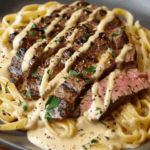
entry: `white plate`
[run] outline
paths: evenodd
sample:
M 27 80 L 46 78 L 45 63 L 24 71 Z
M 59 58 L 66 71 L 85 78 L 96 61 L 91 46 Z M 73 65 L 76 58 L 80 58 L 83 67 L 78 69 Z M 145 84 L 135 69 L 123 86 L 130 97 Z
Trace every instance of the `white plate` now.
M 140 20 L 140 23 L 145 27 L 149 29 L 150 29 L 150 0 L 85 0 L 88 2 L 95 5 L 102 6 L 107 6 L 110 10 L 114 8 L 119 7 L 125 9 L 126 9 L 132 13 L 135 19 L 136 20 Z M 26 149 L 35 150 L 41 150 L 35 146 L 28 141 L 26 136 L 26 132 L 22 131 L 0 132 L 0 145 L 4 144 L 3 145 L 10 150 L 28 150 Z M 47 0 L 23 0 L 25 1 L 17 0 L 3 0 L 5 1 L 0 1 L 0 11 L 1 9 L 0 18 L 1 18 L 5 15 L 19 11 L 22 7 L 28 4 L 39 3 L 44 3 L 49 1 Z M 150 142 L 146 142 L 146 143 L 139 147 L 134 150 L 149 150 L 150 148 Z M 63 3 L 70 3 L 74 1 L 75 0 L 58 0 L 58 2 Z

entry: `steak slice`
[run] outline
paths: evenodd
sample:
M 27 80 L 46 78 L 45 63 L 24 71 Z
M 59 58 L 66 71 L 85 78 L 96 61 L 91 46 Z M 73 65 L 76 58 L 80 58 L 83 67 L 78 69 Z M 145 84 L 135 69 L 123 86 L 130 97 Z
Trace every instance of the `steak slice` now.
M 117 109 L 117 107 L 124 103 L 128 100 L 134 95 L 139 92 L 150 87 L 150 82 L 149 78 L 150 76 L 150 72 L 144 73 L 145 72 L 140 72 L 136 69 L 124 69 L 126 70 L 122 70 L 120 74 L 116 77 L 114 86 L 113 90 L 111 94 L 111 102 L 109 106 L 105 109 L 104 110 L 101 115 L 100 118 L 101 119 L 105 118 L 107 115 L 112 113 L 113 111 L 113 110 Z M 80 115 L 83 115 L 85 111 L 87 111 L 90 107 L 93 101 L 92 99 L 92 95 L 91 88 L 84 96 L 80 104 Z M 104 105 L 104 100 L 107 88 L 107 85 L 108 77 L 105 78 L 99 82 L 98 89 L 98 94 L 103 102 Z

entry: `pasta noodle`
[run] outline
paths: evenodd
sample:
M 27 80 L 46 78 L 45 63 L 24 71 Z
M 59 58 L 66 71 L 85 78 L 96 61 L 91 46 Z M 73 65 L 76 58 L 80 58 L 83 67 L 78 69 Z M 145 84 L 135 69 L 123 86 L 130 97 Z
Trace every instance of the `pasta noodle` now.
M 7 130 L 29 130 L 28 136 L 29 140 L 34 142 L 38 146 L 48 150 L 50 144 L 54 148 L 56 148 L 57 140 L 61 140 L 64 144 L 60 144 L 65 149 L 67 149 L 66 144 L 71 150 L 71 143 L 75 141 L 80 141 L 80 143 L 84 143 L 84 145 L 74 146 L 74 150 L 80 147 L 86 150 L 84 146 L 90 149 L 105 149 L 103 150 L 112 149 L 133 148 L 140 145 L 148 139 L 150 139 L 150 89 L 142 91 L 134 96 L 132 102 L 130 100 L 116 110 L 102 122 L 103 124 L 88 122 L 84 116 L 77 119 L 68 118 L 62 121 L 58 121 L 48 122 L 45 118 L 45 104 L 42 98 L 34 102 L 26 101 L 21 95 L 13 83 L 9 80 L 7 71 L 1 70 L 0 76 L 0 120 L 5 124 L 0 124 L 0 130 L 4 131 Z M 31 27 L 40 18 L 49 15 L 52 9 L 62 7 L 61 3 L 53 2 L 49 2 L 43 5 L 29 5 L 22 8 L 20 12 L 8 15 L 4 17 L 0 26 L 0 46 L 1 50 L 0 55 L 0 59 L 6 64 L 6 68 L 10 65 L 12 57 L 15 55 L 16 51 L 11 51 L 10 45 L 8 44 L 9 36 L 12 33 L 16 30 L 23 28 L 21 32 L 16 38 L 21 39 L 19 38 L 25 34 L 27 29 Z M 136 46 L 138 69 L 142 72 L 147 72 L 150 68 L 150 31 L 140 25 L 139 21 L 136 21 L 133 26 L 133 17 L 131 13 L 126 10 L 118 8 L 115 8 L 111 13 L 110 11 L 103 20 L 103 25 L 99 26 L 99 30 L 102 31 L 106 24 L 105 20 L 113 19 L 114 13 L 123 17 L 127 20 L 124 22 L 125 30 L 130 42 Z M 103 136 L 102 141 L 93 145 L 87 141 L 88 137 L 92 135 L 95 139 L 99 139 L 99 134 L 96 138 L 95 132 L 92 133 L 92 127 L 94 131 L 98 130 Z M 48 69 L 53 69 L 53 64 L 50 64 L 49 68 L 46 69 L 44 79 L 42 82 L 41 90 L 42 96 L 46 96 L 42 92 L 43 88 L 49 87 L 49 83 L 45 83 Z M 74 38 L 78 32 L 76 29 L 73 34 L 69 37 L 70 42 L 67 46 L 68 49 L 72 44 Z M 85 53 L 88 46 L 79 50 L 72 58 L 81 53 Z M 26 58 L 27 58 L 23 65 L 28 69 L 29 62 L 27 63 L 29 57 L 27 52 Z M 41 138 L 37 139 L 43 142 L 40 145 L 35 137 L 40 134 Z M 70 20 L 65 30 L 73 26 Z M 59 57 L 61 57 L 62 53 L 66 48 L 59 50 Z M 80 13 L 76 12 L 75 17 L 78 18 L 82 11 L 79 9 Z M 33 48 L 39 46 L 35 44 L 31 49 L 30 53 L 34 51 Z M 8 56 L 8 60 L 3 59 L 4 55 Z M 125 46 L 124 49 L 132 46 L 131 44 Z M 112 139 L 112 141 L 108 139 L 107 133 Z M 113 136 L 110 132 L 117 131 Z M 67 66 L 65 69 L 69 67 L 69 61 L 67 61 Z M 82 130 L 81 127 L 85 128 L 85 134 Z M 48 137 L 53 141 L 49 143 Z M 62 73 L 67 74 L 67 69 Z M 45 43 L 43 41 L 39 41 L 40 44 Z M 118 145 L 118 139 L 120 139 L 120 145 Z M 102 9 L 108 10 L 107 6 Z M 54 23 L 59 23 L 56 19 Z M 55 62 L 55 57 L 51 60 Z M 45 140 L 46 141 L 42 141 L 42 136 Z M 102 8 L 98 8 L 93 14 L 98 10 Z M 19 44 L 19 43 L 16 39 L 16 43 Z M 55 83 L 54 86 L 58 86 Z M 92 19 L 92 14 L 90 19 Z M 15 40 L 13 44 L 15 45 Z

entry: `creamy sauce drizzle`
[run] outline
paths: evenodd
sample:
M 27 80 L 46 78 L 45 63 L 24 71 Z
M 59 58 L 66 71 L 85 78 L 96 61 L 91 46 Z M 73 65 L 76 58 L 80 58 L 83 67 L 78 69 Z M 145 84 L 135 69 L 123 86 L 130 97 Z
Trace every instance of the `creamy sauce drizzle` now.
M 96 65 L 95 82 L 92 88 L 93 97 L 92 95 L 93 102 L 90 109 L 86 112 L 83 117 L 79 117 L 76 122 L 76 131 L 71 131 L 74 129 L 71 124 L 67 125 L 70 127 L 70 132 L 62 125 L 57 133 L 52 127 L 53 124 L 48 123 L 45 118 L 45 101 L 41 98 L 35 102 L 27 102 L 30 108 L 34 108 L 32 111 L 28 112 L 28 125 L 24 128 L 28 130 L 28 138 L 31 142 L 40 147 L 46 149 L 58 149 L 69 150 L 73 149 L 78 150 L 80 149 L 83 150 L 83 145 L 86 145 L 86 147 L 94 150 L 96 145 L 90 143 L 92 139 L 96 139 L 102 144 L 108 146 L 108 149 L 115 150 L 125 147 L 125 143 L 121 139 L 119 136 L 118 130 L 114 133 L 104 125 L 87 121 L 96 120 L 100 117 L 100 114 L 96 115 L 99 112 L 94 108 L 99 107 L 104 108 L 97 94 L 98 86 L 98 81 L 103 71 L 106 61 L 111 54 L 111 50 L 107 50 L 107 52 L 102 55 L 100 62 Z M 94 42 L 100 32 L 103 32 L 106 24 L 107 23 L 113 20 L 114 16 L 113 12 L 108 11 L 107 15 L 100 23 L 97 28 L 95 35 L 91 36 L 86 44 L 85 44 L 76 52 L 73 55 L 65 64 L 65 69 L 55 77 L 52 81 L 48 83 L 47 77 L 48 77 L 47 73 L 48 69 L 52 70 L 56 62 L 56 58 L 61 56 L 66 47 L 61 49 L 50 61 L 50 65 L 45 71 L 41 87 L 40 88 L 40 94 L 44 95 L 47 90 L 50 90 L 49 95 L 52 94 L 56 87 L 55 85 L 59 86 L 64 81 L 63 77 L 67 75 L 67 70 L 76 60 L 76 56 L 79 56 L 86 52 L 89 49 L 91 42 Z M 39 18 L 30 23 L 19 35 L 17 35 L 13 43 L 13 52 L 9 52 L 7 47 L 2 44 L 0 44 L 1 51 L 5 54 L 7 58 L 2 58 L 2 52 L 1 55 L 0 61 L 0 65 L 4 66 L 0 69 L 0 76 L 4 76 L 9 79 L 8 67 L 9 67 L 12 58 L 15 54 L 18 49 L 20 39 L 21 39 L 25 36 L 27 31 L 30 30 L 33 24 L 37 24 L 41 18 Z M 83 10 L 79 10 L 73 14 L 69 21 L 66 22 L 66 27 L 56 38 L 51 41 L 45 49 L 46 52 L 49 48 L 49 47 L 54 48 L 58 44 L 54 42 L 57 38 L 63 35 L 67 29 L 75 25 L 75 24 Z M 111 73 L 108 79 L 108 86 L 105 98 L 106 103 L 105 101 L 104 105 L 109 105 L 110 101 L 111 92 L 107 92 L 113 89 L 114 81 L 115 78 L 119 72 L 117 69 L 116 71 Z M 34 49 L 44 41 L 40 41 L 33 45 L 26 53 L 22 67 L 24 71 L 28 69 L 30 60 L 35 52 Z M 133 47 L 129 44 L 125 45 L 120 54 L 116 59 L 117 64 L 121 65 L 126 53 Z M 70 47 L 72 43 L 74 38 L 78 31 L 76 28 L 73 34 L 69 38 L 69 42 L 67 47 Z M 48 14 L 52 13 L 54 10 L 59 9 L 62 5 L 58 4 L 57 6 L 53 6 L 49 8 Z M 22 12 L 20 12 L 17 17 L 14 25 L 19 23 L 22 18 Z M 92 20 L 97 11 L 102 8 L 97 8 L 90 16 L 88 21 Z M 54 25 L 47 27 L 47 33 L 51 31 Z M 17 99 L 20 99 L 25 103 L 21 96 L 17 95 Z M 62 134 L 67 134 L 70 136 L 64 138 Z M 75 136 L 71 137 L 71 132 L 75 132 Z M 17 116 L 17 112 L 14 112 L 13 116 Z M 37 118 L 41 115 L 42 121 Z M 10 27 L 10 29 L 12 33 L 14 28 Z M 106 140 L 106 136 L 110 138 L 110 140 Z M 88 112 L 92 109 L 92 113 Z M 76 5 L 76 2 L 71 5 Z M 66 10 L 61 11 L 64 13 Z M 58 18 L 57 22 L 60 20 Z M 59 78 L 59 83 L 57 82 Z

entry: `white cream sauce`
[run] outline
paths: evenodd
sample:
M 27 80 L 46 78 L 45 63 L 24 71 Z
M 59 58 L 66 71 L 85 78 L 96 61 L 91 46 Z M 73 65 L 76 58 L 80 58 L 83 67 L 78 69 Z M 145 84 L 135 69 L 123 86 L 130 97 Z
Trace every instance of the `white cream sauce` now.
M 105 125 L 98 123 L 90 122 L 87 120 L 98 120 L 100 113 L 96 117 L 95 113 L 98 113 L 95 108 L 99 107 L 103 108 L 102 104 L 97 94 L 98 84 L 98 79 L 101 75 L 103 71 L 106 62 L 111 53 L 109 49 L 102 57 L 100 61 L 96 66 L 95 83 L 92 88 L 93 98 L 94 102 L 89 110 L 92 110 L 92 113 L 88 111 L 85 113 L 83 117 L 79 117 L 76 121 L 75 128 L 73 124 L 68 124 L 69 128 L 69 132 L 66 127 L 65 129 L 66 122 L 65 125 L 61 124 L 57 133 L 57 135 L 54 126 L 50 123 L 48 124 L 45 118 L 45 101 L 41 98 L 35 102 L 27 102 L 30 108 L 35 108 L 31 111 L 28 111 L 27 118 L 28 116 L 28 123 L 26 127 L 25 127 L 28 131 L 28 139 L 37 146 L 41 147 L 43 149 L 50 149 L 57 150 L 55 149 L 64 150 L 83 150 L 83 145 L 84 145 L 91 150 L 96 148 L 105 146 L 112 150 L 116 150 L 125 147 L 125 143 L 120 139 L 118 131 L 115 126 L 110 126 L 109 128 Z M 108 11 L 107 15 L 100 23 L 97 28 L 95 35 L 91 36 L 86 44 L 85 44 L 76 52 L 73 55 L 65 64 L 65 69 L 60 73 L 49 83 L 47 81 L 47 73 L 48 69 L 52 70 L 56 61 L 57 56 L 60 57 L 64 50 L 64 48 L 59 51 L 51 60 L 50 66 L 46 69 L 44 75 L 41 87 L 40 88 L 40 94 L 43 95 L 49 89 L 49 95 L 52 94 L 56 87 L 56 83 L 58 87 L 64 80 L 63 77 L 67 76 L 67 70 L 76 60 L 76 56 L 79 56 L 86 52 L 89 49 L 91 42 L 94 42 L 100 32 L 103 32 L 106 24 L 107 23 L 113 20 L 114 16 L 113 12 Z M 20 39 L 24 37 L 27 31 L 31 28 L 33 24 L 37 24 L 40 20 L 40 18 L 31 22 L 15 39 L 13 43 L 14 48 L 13 52 L 9 52 L 5 45 L 1 45 L 1 51 L 5 52 L 7 58 L 0 58 L 0 75 L 5 77 L 9 78 L 8 68 L 10 64 L 12 58 L 18 49 Z M 75 12 L 67 23 L 66 22 L 66 27 L 56 38 L 51 41 L 45 49 L 46 52 L 49 48 L 49 47 L 54 48 L 58 43 L 54 42 L 57 38 L 64 34 L 66 30 L 72 26 L 74 26 L 79 17 L 83 10 L 80 10 Z M 28 53 L 25 55 L 24 62 L 22 66 L 24 70 L 28 69 L 29 60 L 34 53 L 34 48 L 38 46 L 36 44 L 32 46 Z M 126 53 L 131 47 L 130 45 L 125 45 L 121 52 L 121 54 L 117 57 L 116 62 L 121 63 Z M 108 90 L 113 90 L 113 81 L 119 71 L 115 71 L 109 76 L 108 85 Z M 69 39 L 69 43 L 66 47 L 70 47 L 76 34 L 77 34 L 78 30 L 76 29 Z M 106 99 L 105 105 L 109 105 L 110 101 L 110 92 L 107 92 L 105 99 Z M 22 13 L 20 12 L 14 24 L 17 24 L 21 21 L 22 17 L 21 18 Z M 59 6 L 50 7 L 51 11 L 49 11 L 49 14 L 63 5 L 57 5 Z M 94 15 L 99 9 L 94 10 L 90 17 L 87 21 L 90 21 Z M 98 140 L 99 144 L 91 144 L 92 139 Z M 68 134 L 68 137 L 64 137 L 58 136 L 65 133 Z M 53 26 L 48 28 L 47 32 L 49 32 Z M 111 130 L 112 128 L 116 128 L 114 133 Z M 71 137 L 71 133 L 74 132 L 74 136 Z M 42 121 L 39 120 L 39 115 L 42 119 Z M 109 141 L 106 137 L 110 137 Z M 17 115 L 17 112 L 12 115 Z M 76 2 L 72 5 L 74 5 L 78 2 Z

